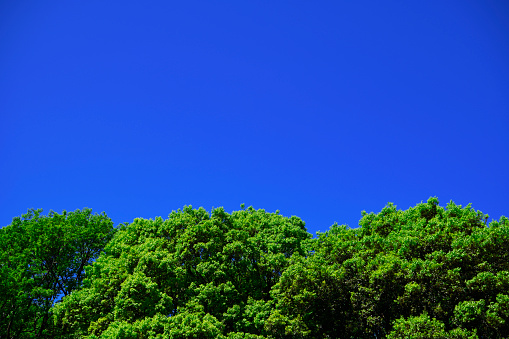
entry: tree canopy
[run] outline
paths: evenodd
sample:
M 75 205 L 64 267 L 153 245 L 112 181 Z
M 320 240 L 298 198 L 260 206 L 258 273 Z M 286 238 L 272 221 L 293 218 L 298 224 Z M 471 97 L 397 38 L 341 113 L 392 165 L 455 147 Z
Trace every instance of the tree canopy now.
M 93 264 L 85 266 L 86 276 L 68 273 L 74 280 L 67 278 L 67 289 L 57 290 L 65 297 L 49 309 L 56 297 L 52 294 L 51 303 L 33 302 L 50 316 L 56 338 L 222 338 L 226 339 L 301 338 L 508 338 L 509 333 L 509 221 L 505 216 L 487 225 L 488 216 L 470 206 L 462 207 L 451 202 L 444 209 L 434 197 L 427 201 L 402 212 L 390 203 L 378 213 L 364 213 L 357 229 L 335 224 L 329 230 L 314 237 L 308 233 L 301 219 L 249 208 L 227 213 L 220 207 L 209 212 L 188 206 L 173 212 L 167 218 L 139 219 L 121 226 Z M 33 291 L 32 285 L 15 285 L 16 278 L 9 278 L 2 264 L 1 276 L 11 294 L 28 295 L 23 289 Z M 2 247 L 3 260 L 17 257 Z M 31 265 L 17 271 L 19 276 L 32 272 Z M 40 319 L 39 312 L 23 314 L 30 319 Z
M 55 309 L 58 324 L 68 331 L 89 338 L 137 338 L 141 336 L 183 338 L 221 338 L 226 336 L 243 338 L 247 334 L 265 334 L 264 322 L 273 306 L 270 292 L 288 266 L 293 255 L 306 256 L 304 244 L 311 236 L 306 232 L 303 221 L 296 217 L 286 218 L 278 214 L 250 208 L 228 214 L 222 208 L 214 209 L 210 215 L 202 207 L 198 210 L 186 207 L 170 214 L 168 219 L 157 218 L 153 220 L 137 219 L 131 224 L 121 229 L 113 240 L 106 246 L 104 254 L 88 269 L 83 288 L 67 297 Z
M 266 324 L 277 333 L 276 337 L 347 338 L 507 338 L 509 333 L 509 221 L 505 216 L 487 226 L 488 216 L 472 209 L 470 205 L 463 208 L 451 202 L 446 209 L 439 206 L 437 198 L 430 198 L 428 202 L 402 212 L 390 203 L 379 213 L 364 214 L 357 229 L 336 225 L 313 241 L 314 255 L 296 260 L 284 273 L 272 292 L 276 305 Z
M 60 297 L 69 295 L 74 290 L 80 287 L 84 277 L 84 269 L 98 257 L 100 252 L 113 236 L 115 230 L 112 221 L 104 214 L 93 214 L 90 209 L 77 210 L 73 212 L 64 212 L 60 214 L 51 211 L 48 216 L 41 215 L 42 210 L 31 210 L 21 217 L 14 218 L 11 224 L 0 229 L 0 338 L 31 338 L 56 337 L 59 332 L 53 323 L 51 308 Z

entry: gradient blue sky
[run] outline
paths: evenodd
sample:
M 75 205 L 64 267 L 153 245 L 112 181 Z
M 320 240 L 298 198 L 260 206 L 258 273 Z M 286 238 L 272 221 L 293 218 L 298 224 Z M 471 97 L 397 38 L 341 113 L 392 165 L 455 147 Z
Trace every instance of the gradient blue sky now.
M 303 218 L 310 232 L 326 231 L 334 222 L 356 226 L 363 210 L 378 212 L 390 201 L 403 210 L 436 195 L 443 206 L 451 201 L 478 209 L 496 219 L 509 213 L 509 6 L 506 1 L 231 1 L 44 1 L 8 0 L 0 2 L 0 227 L 32 208 L 60 211 L 88 207 L 97 212 L 105 211 L 116 224 L 138 218 L 164 217 L 187 204 L 208 209 L 222 205 L 229 212 L 240 209 L 240 203 Z

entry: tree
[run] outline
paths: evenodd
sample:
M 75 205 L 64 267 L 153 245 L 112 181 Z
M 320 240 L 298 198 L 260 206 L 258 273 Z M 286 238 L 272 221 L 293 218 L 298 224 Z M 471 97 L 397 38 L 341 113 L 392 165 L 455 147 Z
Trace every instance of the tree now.
M 249 338 L 261 338 L 267 334 L 264 325 L 273 305 L 270 294 L 271 289 L 278 281 L 294 256 L 306 256 L 305 242 L 310 238 L 303 221 L 296 217 L 287 218 L 280 215 L 250 208 L 228 214 L 221 208 L 214 209 L 210 214 L 202 208 L 196 210 L 189 206 L 181 210 L 172 212 L 167 219 L 136 219 L 131 223 L 122 227 L 94 264 L 87 268 L 85 281 L 82 288 L 65 297 L 54 309 L 57 325 L 65 331 L 79 337 L 92 338 Z
M 15 311 L 38 324 L 49 314 L 54 316 L 53 337 L 84 338 L 221 338 L 225 339 L 326 338 L 495 338 L 509 338 L 509 219 L 503 217 L 487 225 L 488 216 L 468 206 L 464 207 L 449 203 L 444 209 L 434 197 L 425 202 L 402 212 L 390 203 L 378 213 L 364 213 L 358 229 L 335 225 L 312 240 L 302 220 L 250 208 L 228 214 L 221 207 L 209 212 L 188 206 L 169 215 L 168 219 L 135 219 L 132 223 L 123 225 L 93 264 L 86 267 L 86 277 L 80 287 L 76 274 L 60 280 L 63 287 L 55 280 L 53 289 L 41 283 L 50 272 L 48 263 L 57 262 L 56 267 L 77 267 L 72 260 L 62 265 L 46 255 L 44 265 L 25 260 L 46 251 L 46 246 L 25 246 L 28 240 L 10 241 L 13 246 L 0 263 L 0 277 L 6 284 L 2 310 Z M 47 313 L 48 305 L 55 301 L 54 289 L 66 296 Z M 10 232 L 17 239 L 29 239 L 24 231 Z M 46 239 L 51 232 L 46 231 L 34 238 Z M 42 333 L 51 333 L 47 321 Z M 20 300 L 18 305 L 4 303 L 11 300 Z
M 479 339 L 475 331 L 470 331 L 460 328 L 449 331 L 445 331 L 445 325 L 436 319 L 431 319 L 425 311 L 423 314 L 406 319 L 402 318 L 396 320 L 394 323 L 393 329 L 386 339 Z
M 467 206 L 463 208 L 451 202 L 445 209 L 439 206 L 436 197 L 405 211 L 398 210 L 390 203 L 379 213 L 364 213 L 358 230 L 336 225 L 313 240 L 312 247 L 314 254 L 304 259 L 297 260 L 284 272 L 272 291 L 276 308 L 269 317 L 266 326 L 279 337 L 384 338 L 390 334 L 391 338 L 407 337 L 412 338 L 424 337 L 473 338 L 477 335 L 481 338 L 509 338 L 509 228 L 509 220 L 504 217 L 487 225 L 487 216 Z
M 84 277 L 84 269 L 94 261 L 115 232 L 112 221 L 104 214 L 93 214 L 90 209 L 77 210 L 73 212 L 64 211 L 60 214 L 51 211 L 48 216 L 41 215 L 42 210 L 31 209 L 24 216 L 14 218 L 11 224 L 0 230 L 0 338 L 51 338 L 56 336 L 50 309 L 62 296 L 68 295 L 74 290 L 80 287 Z

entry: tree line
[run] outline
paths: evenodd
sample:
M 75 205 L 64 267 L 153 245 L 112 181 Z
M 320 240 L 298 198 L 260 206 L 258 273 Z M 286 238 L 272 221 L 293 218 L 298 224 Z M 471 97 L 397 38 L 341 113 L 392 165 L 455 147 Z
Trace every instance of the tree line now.
M 437 198 L 432 198 L 402 212 L 390 203 L 378 213 L 363 213 L 357 229 L 335 224 L 328 231 L 312 236 L 301 219 L 244 207 L 229 214 L 219 207 L 209 212 L 187 206 L 170 214 L 167 219 L 138 219 L 115 228 L 106 214 L 95 214 L 89 209 L 43 215 L 41 210 L 31 210 L 0 230 L 0 338 L 220 338 L 224 339 L 305 338 L 509 338 L 509 218 L 503 217 L 488 224 L 488 216 L 470 206 L 462 207 L 451 202 L 445 207 L 440 206 Z

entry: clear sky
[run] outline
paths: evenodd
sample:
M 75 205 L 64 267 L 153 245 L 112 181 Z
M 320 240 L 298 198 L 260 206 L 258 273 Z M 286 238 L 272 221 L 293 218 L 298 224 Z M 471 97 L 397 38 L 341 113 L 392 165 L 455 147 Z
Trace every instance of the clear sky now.
M 164 217 L 187 204 L 208 209 L 223 206 L 227 212 L 240 209 L 240 203 L 303 218 L 310 232 L 325 231 L 335 222 L 356 227 L 362 210 L 378 212 L 390 201 L 403 210 L 436 195 L 443 206 L 450 201 L 471 206 L 495 218 L 509 214 L 509 4 L 505 1 L 177 1 L 45 1 L 7 0 L 0 2 L 0 227 L 32 208 L 43 208 L 45 212 L 91 207 L 95 212 L 105 211 L 116 224 L 142 218 Z

